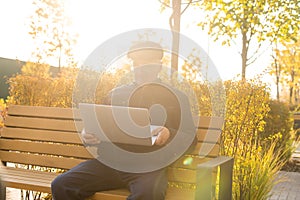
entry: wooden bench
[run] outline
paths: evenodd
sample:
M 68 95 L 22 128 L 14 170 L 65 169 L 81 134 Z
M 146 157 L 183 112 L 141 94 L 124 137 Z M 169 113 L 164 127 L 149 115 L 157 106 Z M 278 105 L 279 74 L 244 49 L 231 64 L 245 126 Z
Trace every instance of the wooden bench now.
M 1 167 L 0 173 L 3 184 L 8 187 L 51 193 L 50 182 L 59 174 L 56 172 L 49 172 L 48 167 L 52 168 L 69 169 L 81 162 L 92 157 L 89 152 L 83 145 L 76 128 L 74 124 L 74 119 L 80 123 L 80 119 L 73 116 L 73 110 L 68 108 L 63 108 L 27 106 L 10 106 L 8 110 L 8 115 L 5 121 L 5 126 L 1 132 L 0 145 L 0 160 L 7 166 Z M 185 156 L 180 159 L 174 164 L 168 168 L 169 182 L 166 199 L 170 200 L 195 199 L 214 199 L 216 185 L 218 190 L 219 199 L 231 200 L 233 159 L 228 157 L 219 156 L 220 136 L 223 119 L 216 117 L 201 117 L 199 121 L 197 134 L 198 142 L 196 149 L 193 154 Z M 116 200 L 124 200 L 130 192 L 122 188 L 117 190 L 105 191 L 96 193 L 91 199 Z M 9 163 L 16 163 L 28 166 L 40 166 L 46 171 L 38 171 L 30 169 L 17 168 L 6 165 Z M 204 149 L 208 149 L 207 155 L 202 155 L 198 153 L 200 148 Z M 2 192 L 2 199 L 5 199 L 5 192 Z M 219 174 L 216 170 L 218 166 L 220 170 Z M 185 164 L 188 159 L 189 163 Z M 219 183 L 215 184 L 218 179 Z M 220 178 L 216 178 L 218 174 Z
M 294 113 L 293 116 L 294 121 L 293 126 L 293 128 L 296 132 L 295 136 L 296 138 L 294 139 L 298 140 L 300 137 L 300 112 L 296 112 L 298 113 Z
M 299 113 L 295 113 L 293 116 L 294 120 L 296 121 L 300 121 L 300 113 L 298 112 Z

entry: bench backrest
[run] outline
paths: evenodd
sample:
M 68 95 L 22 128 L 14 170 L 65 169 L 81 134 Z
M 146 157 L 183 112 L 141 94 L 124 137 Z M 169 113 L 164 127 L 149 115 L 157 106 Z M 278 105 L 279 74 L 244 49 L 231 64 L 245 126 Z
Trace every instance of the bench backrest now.
M 76 128 L 74 121 L 76 121 L 77 129 L 81 118 L 73 116 L 79 116 L 78 110 L 73 110 L 69 108 L 41 107 L 33 106 L 10 106 L 8 110 L 8 115 L 5 121 L 5 126 L 2 131 L 0 141 L 0 161 L 7 162 L 66 169 L 70 169 L 84 160 L 92 158 L 91 154 L 87 150 L 83 145 Z M 197 127 L 197 133 L 198 141 L 196 149 L 191 155 L 187 155 L 179 159 L 176 163 L 169 167 L 169 184 L 185 183 L 190 184 L 194 184 L 196 180 L 195 168 L 198 164 L 206 161 L 219 155 L 220 139 L 220 135 L 223 122 L 223 118 L 217 117 L 200 117 Z

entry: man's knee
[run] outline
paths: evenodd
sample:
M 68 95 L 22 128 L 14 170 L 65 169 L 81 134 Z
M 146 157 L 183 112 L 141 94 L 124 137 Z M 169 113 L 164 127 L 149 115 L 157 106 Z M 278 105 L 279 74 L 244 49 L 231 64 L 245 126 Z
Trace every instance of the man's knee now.
M 61 175 L 60 175 L 54 179 L 51 183 L 51 188 L 52 194 L 58 193 L 62 190 L 64 186 L 63 181 L 63 177 L 62 179 Z
M 128 199 L 133 200 L 139 199 L 148 200 L 154 200 L 152 199 L 159 200 L 164 200 L 166 194 L 167 186 L 167 179 L 163 177 L 156 177 L 156 179 L 153 177 L 143 177 L 143 178 L 136 182 L 130 185 L 130 188 L 131 194 Z

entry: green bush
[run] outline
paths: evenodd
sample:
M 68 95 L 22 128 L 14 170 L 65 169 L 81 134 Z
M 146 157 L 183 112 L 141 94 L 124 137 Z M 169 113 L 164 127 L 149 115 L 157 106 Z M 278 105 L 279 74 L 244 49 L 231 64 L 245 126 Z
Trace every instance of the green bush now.
M 265 142 L 266 148 L 268 148 L 270 140 L 277 137 L 278 139 L 275 148 L 276 151 L 284 151 L 285 153 L 286 154 L 282 157 L 283 161 L 287 161 L 291 156 L 293 148 L 292 146 L 292 142 L 294 137 L 292 128 L 293 126 L 293 122 L 291 114 L 289 110 L 289 106 L 285 103 L 277 101 L 278 100 L 272 100 L 269 102 L 270 108 L 270 110 L 268 114 L 265 118 L 266 124 L 264 129 L 261 133 L 260 136 L 261 140 Z
M 0 101 L 0 131 L 1 129 L 4 125 L 4 121 L 6 116 L 7 110 L 6 104 L 4 100 L 4 99 L 1 98 Z
M 264 145 L 261 139 L 260 135 L 264 130 L 266 124 L 265 119 L 270 110 L 270 95 L 266 86 L 257 80 L 252 80 L 250 81 L 228 81 L 225 83 L 226 91 L 226 113 L 225 122 L 222 135 L 222 154 L 234 157 L 233 194 L 233 199 L 240 200 L 248 200 L 267 199 L 270 191 L 275 183 L 276 172 L 280 169 L 283 163 L 278 161 L 282 158 L 282 152 L 275 151 L 276 139 L 270 140 L 268 149 L 265 149 Z
M 52 76 L 49 70 L 49 66 L 45 65 L 37 64 L 28 62 L 22 68 L 22 73 L 16 75 L 12 77 L 8 80 L 9 86 L 9 93 L 8 104 L 25 105 L 39 106 L 60 107 L 71 107 L 72 103 L 72 95 L 74 83 L 76 76 L 77 70 L 74 68 L 61 68 L 60 73 L 56 76 Z
M 8 104 L 40 106 L 59 107 L 71 107 L 75 105 L 79 102 L 91 102 L 100 103 L 110 90 L 116 86 L 127 71 L 128 66 L 125 66 L 119 70 L 112 72 L 101 73 L 89 70 L 80 70 L 77 68 L 61 68 L 57 76 L 52 76 L 47 65 L 40 65 L 28 62 L 23 66 L 21 75 L 20 73 L 12 77 L 8 80 L 9 86 L 9 95 Z
M 285 142 L 279 145 L 280 137 L 268 137 L 280 132 L 284 138 L 288 141 L 288 136 L 289 124 L 288 117 L 284 115 L 282 119 L 277 115 L 281 112 L 286 113 L 284 106 L 271 101 L 269 92 L 265 85 L 256 79 L 249 81 L 228 81 L 224 83 L 219 82 L 208 85 L 194 82 L 191 83 L 198 101 L 200 115 L 214 115 L 225 116 L 225 121 L 221 140 L 221 154 L 231 156 L 235 158 L 233 181 L 233 199 L 242 200 L 249 200 L 266 199 L 273 185 L 276 173 L 285 162 L 281 162 L 282 158 L 283 152 L 278 146 L 285 146 Z M 97 92 L 87 95 L 100 101 L 109 90 L 119 84 L 126 76 L 128 69 L 121 70 L 116 72 L 103 74 L 100 79 L 94 72 L 83 74 L 82 79 L 88 82 L 92 79 L 98 80 L 98 86 L 84 84 L 82 88 L 74 86 L 79 71 L 62 70 L 58 77 L 53 77 L 48 74 L 47 68 L 43 71 L 32 70 L 29 62 L 27 70 L 20 75 L 16 75 L 9 80 L 10 86 L 10 97 L 9 101 L 15 104 L 69 107 L 74 103 L 72 97 L 82 103 L 81 92 L 90 92 L 90 87 L 95 88 Z M 281 127 L 277 120 L 285 119 Z M 226 101 L 226 111 L 223 108 L 222 102 Z M 225 86 L 226 100 L 224 98 L 224 89 L 223 85 Z M 269 138 L 267 143 L 265 138 Z M 91 99 L 84 99 L 88 101 Z

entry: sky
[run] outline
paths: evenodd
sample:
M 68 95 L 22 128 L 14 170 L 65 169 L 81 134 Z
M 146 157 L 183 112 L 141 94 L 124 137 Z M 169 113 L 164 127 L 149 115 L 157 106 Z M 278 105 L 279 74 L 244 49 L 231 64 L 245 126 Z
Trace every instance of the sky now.
M 115 35 L 128 31 L 141 28 L 155 28 L 170 29 L 168 22 L 171 10 L 167 8 L 162 14 L 160 11 L 160 4 L 158 0 L 115 0 L 111 1 L 89 0 L 67 0 L 66 10 L 72 21 L 74 32 L 78 34 L 76 53 L 79 61 L 83 62 L 94 49 L 103 42 Z M 15 59 L 26 61 L 30 59 L 31 53 L 34 49 L 31 38 L 28 33 L 29 30 L 28 25 L 30 21 L 29 17 L 34 10 L 30 0 L 0 0 L 0 23 L 1 27 L 0 36 L 0 57 Z M 208 54 L 214 63 L 222 79 L 225 80 L 232 79 L 241 73 L 241 59 L 236 46 L 229 47 L 220 45 L 220 42 L 214 42 L 209 38 L 208 34 L 196 26 L 198 20 L 201 16 L 199 10 L 190 7 L 183 15 L 181 19 L 181 33 L 193 40 L 203 48 Z M 253 64 L 247 69 L 247 76 L 249 78 L 261 73 L 271 61 L 270 55 L 266 52 Z

